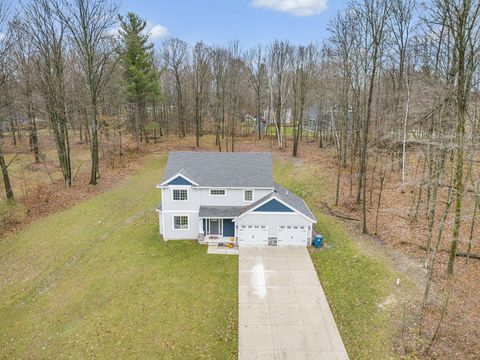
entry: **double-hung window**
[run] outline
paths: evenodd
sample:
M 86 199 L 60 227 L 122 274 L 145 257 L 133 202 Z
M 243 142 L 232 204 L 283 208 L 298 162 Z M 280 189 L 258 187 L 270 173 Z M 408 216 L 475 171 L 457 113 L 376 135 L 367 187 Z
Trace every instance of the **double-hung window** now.
M 253 190 L 244 190 L 244 201 L 247 202 L 252 202 L 253 200 Z
M 188 190 L 186 189 L 173 189 L 172 192 L 172 199 L 175 201 L 188 201 Z
M 178 215 L 180 216 L 175 216 L 173 217 L 174 227 L 175 230 L 188 230 L 189 228 L 189 219 L 187 215 Z

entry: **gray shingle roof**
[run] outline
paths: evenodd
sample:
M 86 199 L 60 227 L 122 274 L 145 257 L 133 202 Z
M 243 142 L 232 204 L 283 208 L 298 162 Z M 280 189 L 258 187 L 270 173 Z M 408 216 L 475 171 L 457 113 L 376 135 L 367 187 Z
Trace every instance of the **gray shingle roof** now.
M 262 187 L 273 188 L 274 184 L 272 174 L 272 159 L 270 153 L 239 152 L 235 153 L 203 152 L 170 152 L 163 178 L 163 182 L 171 178 L 180 172 L 201 186 L 224 187 Z
M 200 206 L 199 211 L 199 217 L 230 217 L 234 218 L 241 214 L 244 207 L 224 206 Z
M 302 198 L 284 188 L 280 184 L 275 183 L 275 195 L 281 200 L 287 204 L 291 206 L 306 216 L 316 221 L 314 216 Z

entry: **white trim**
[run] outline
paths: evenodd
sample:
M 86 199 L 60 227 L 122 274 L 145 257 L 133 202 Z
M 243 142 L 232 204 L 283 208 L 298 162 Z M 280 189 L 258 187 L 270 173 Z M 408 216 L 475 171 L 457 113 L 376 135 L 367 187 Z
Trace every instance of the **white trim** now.
M 182 203 L 189 202 L 190 194 L 189 195 L 190 185 L 187 189 L 187 187 L 179 187 L 175 186 L 177 187 L 172 187 L 170 192 L 171 196 L 171 201 L 174 202 L 178 202 Z M 186 190 L 187 194 L 187 199 L 183 200 L 175 200 L 173 195 L 175 190 Z
M 252 203 L 254 202 L 254 198 L 255 190 L 253 189 L 244 189 L 243 192 L 243 202 L 248 203 Z M 245 192 L 247 191 L 251 191 L 252 193 L 252 200 L 245 200 Z
M 256 211 L 255 214 L 264 215 L 272 214 L 277 215 L 297 215 L 297 212 L 282 212 L 264 211 Z
M 224 186 L 197 186 L 201 189 L 247 189 L 266 190 L 272 190 L 272 192 L 276 189 L 272 187 L 254 187 L 248 186 L 242 187 Z
M 274 199 L 276 200 L 296 213 L 315 223 L 318 222 L 315 220 L 310 218 L 304 214 L 283 201 L 276 197 L 274 193 L 269 198 L 252 208 L 238 216 L 232 221 L 236 221 L 240 219 L 246 215 L 249 214 L 256 209 Z M 257 212 L 257 214 L 290 214 L 287 212 Z
M 168 183 L 179 176 L 188 181 L 192 184 L 198 186 L 199 186 L 198 184 L 189 178 L 182 174 L 180 173 L 178 173 L 176 174 L 162 183 L 158 185 L 157 186 L 157 187 L 168 186 Z M 171 185 L 174 186 L 178 186 L 176 185 Z M 189 184 L 188 186 L 190 186 Z
M 197 213 L 200 211 L 196 210 L 162 210 L 162 212 L 167 213 Z
M 190 216 L 187 214 L 183 214 L 179 213 L 181 214 L 176 214 L 172 215 L 172 230 L 175 231 L 189 231 L 190 229 Z M 180 217 L 182 216 L 187 217 L 187 228 L 185 229 L 176 229 L 175 226 L 175 219 L 173 219 L 177 216 Z
M 164 189 L 161 189 L 161 193 L 162 209 L 162 235 L 165 242 L 167 240 L 165 234 L 166 234 L 165 223 L 165 218 L 164 201 Z
M 209 191 L 209 196 L 216 197 L 223 197 L 227 196 L 227 190 L 224 188 L 211 188 Z M 212 194 L 212 190 L 214 191 L 223 190 L 224 194 L 223 195 L 221 194 Z
M 314 223 L 317 223 L 317 221 L 314 215 L 311 211 L 309 207 L 306 203 L 304 199 L 302 198 L 300 198 L 303 202 L 307 208 L 308 208 L 311 213 L 313 217 Z

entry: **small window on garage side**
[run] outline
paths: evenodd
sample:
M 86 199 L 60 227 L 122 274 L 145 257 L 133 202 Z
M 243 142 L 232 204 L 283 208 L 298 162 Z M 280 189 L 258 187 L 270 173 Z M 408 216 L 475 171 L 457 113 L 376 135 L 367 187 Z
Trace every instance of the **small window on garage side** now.
M 247 202 L 252 202 L 253 200 L 253 190 L 244 190 L 244 201 Z
M 186 189 L 173 189 L 172 192 L 173 192 L 172 195 L 174 201 L 187 201 L 188 199 L 188 190 Z
M 177 230 L 188 230 L 189 226 L 188 220 L 188 216 L 182 215 L 180 216 L 174 216 L 174 229 Z
M 210 191 L 210 195 L 213 196 L 225 196 L 226 194 L 226 190 L 224 189 L 211 189 Z

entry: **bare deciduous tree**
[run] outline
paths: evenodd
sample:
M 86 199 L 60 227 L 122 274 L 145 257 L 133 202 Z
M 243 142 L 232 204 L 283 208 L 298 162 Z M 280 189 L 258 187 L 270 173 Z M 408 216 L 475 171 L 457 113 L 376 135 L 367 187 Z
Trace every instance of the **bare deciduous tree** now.
M 98 110 L 98 101 L 105 83 L 108 79 L 113 68 L 112 61 L 115 50 L 113 46 L 111 30 L 116 23 L 120 4 L 112 0 L 52 0 L 54 5 L 56 15 L 67 29 L 75 44 L 76 51 L 81 63 L 85 80 L 89 93 L 91 136 L 91 169 L 90 184 L 95 186 L 100 175 L 99 168 Z
M 194 99 L 194 115 L 195 125 L 196 147 L 200 146 L 200 138 L 202 131 L 202 121 L 205 104 L 206 93 L 208 90 L 208 79 L 210 67 L 210 55 L 211 49 L 202 42 L 198 42 L 194 47 L 193 52 L 193 69 L 194 75 L 193 79 Z
M 68 126 L 65 95 L 65 27 L 54 17 L 52 0 L 40 0 L 29 4 L 24 7 L 24 15 L 20 26 L 25 33 L 29 37 L 34 50 L 33 57 L 37 74 L 36 79 L 36 85 L 44 100 L 45 110 L 50 122 L 56 144 L 58 156 L 64 180 L 68 187 L 72 185 L 72 175 Z
M 184 85 L 184 81 L 188 67 L 188 62 L 189 58 L 188 51 L 188 44 L 179 39 L 173 38 L 165 41 L 163 45 L 163 58 L 166 64 L 168 71 L 172 74 L 174 78 L 176 98 L 178 128 L 179 136 L 184 138 L 186 135 L 186 123 L 185 114 L 184 93 L 183 89 Z
M 263 49 L 261 45 L 257 45 L 256 47 L 250 50 L 246 54 L 245 59 L 246 63 L 249 73 L 249 77 L 255 93 L 256 119 L 256 123 L 257 129 L 258 139 L 261 140 L 261 121 L 262 113 L 263 98 L 262 96 L 266 88 L 266 60 Z
M 277 140 L 279 148 L 284 148 L 285 144 L 281 129 L 282 131 L 282 118 L 283 112 L 291 86 L 291 74 L 290 70 L 292 51 L 292 46 L 286 41 L 274 41 L 268 48 L 268 70 L 269 84 L 271 95 L 271 101 L 275 116 L 275 123 Z

